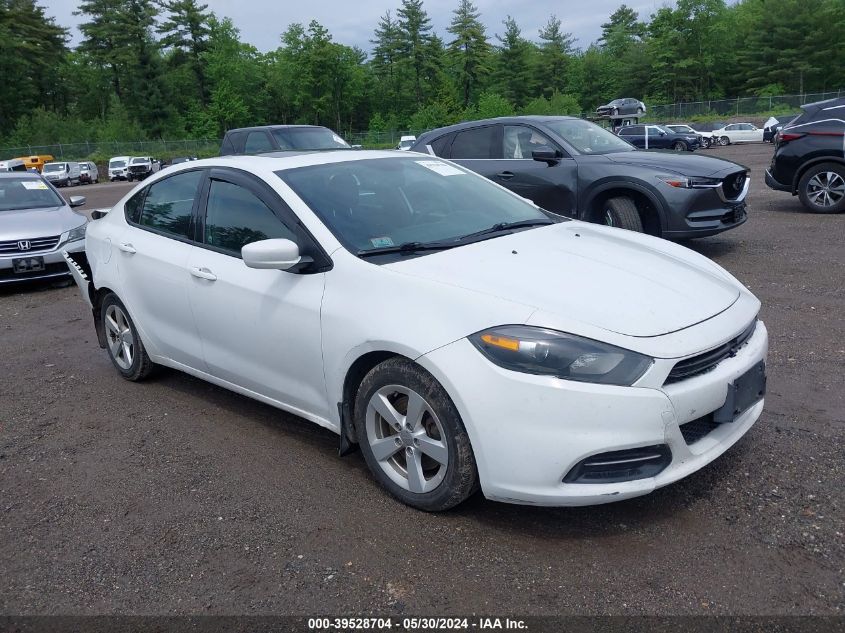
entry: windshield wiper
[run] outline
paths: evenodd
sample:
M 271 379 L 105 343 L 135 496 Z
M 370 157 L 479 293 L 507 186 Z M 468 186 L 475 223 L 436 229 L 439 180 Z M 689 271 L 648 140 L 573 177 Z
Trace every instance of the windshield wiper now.
M 457 243 L 431 242 L 426 243 L 420 242 L 408 242 L 398 245 L 359 250 L 356 254 L 361 257 L 366 257 L 376 255 L 399 253 L 412 253 L 426 251 L 445 250 L 457 246 Z
M 506 233 L 515 229 L 554 224 L 555 222 L 550 219 L 532 219 L 509 222 L 501 222 L 482 230 L 461 236 L 458 241 L 463 242 L 470 241 L 480 237 L 490 236 L 499 233 Z

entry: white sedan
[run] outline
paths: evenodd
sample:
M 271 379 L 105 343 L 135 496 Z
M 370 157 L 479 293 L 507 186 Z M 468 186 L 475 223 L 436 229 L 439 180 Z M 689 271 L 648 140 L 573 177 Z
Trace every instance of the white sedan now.
M 763 142 L 763 130 L 758 128 L 750 123 L 734 123 L 712 131 L 712 137 L 715 143 L 724 146 L 734 143 Z
M 92 310 L 99 342 L 123 378 L 140 381 L 157 366 L 172 367 L 305 418 L 340 434 L 341 453 L 358 444 L 376 480 L 401 501 L 424 510 L 442 510 L 460 503 L 479 488 L 487 498 L 508 502 L 556 506 L 599 504 L 641 495 L 693 473 L 722 454 L 748 431 L 763 411 L 767 330 L 758 317 L 760 302 L 725 270 L 687 248 L 657 238 L 557 217 L 478 175 L 443 160 L 406 152 L 337 151 L 284 156 L 224 157 L 176 165 L 137 186 L 106 215 L 88 224 L 86 257 L 68 253 L 68 262 Z

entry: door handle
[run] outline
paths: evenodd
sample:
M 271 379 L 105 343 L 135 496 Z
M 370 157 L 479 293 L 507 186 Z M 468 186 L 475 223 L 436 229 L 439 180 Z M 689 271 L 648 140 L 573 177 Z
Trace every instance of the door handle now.
M 190 274 L 198 278 L 213 281 L 217 280 L 217 276 L 214 274 L 207 268 L 192 267 L 190 270 Z
M 121 243 L 118 245 L 118 249 L 123 252 L 130 254 L 136 253 L 136 250 L 131 243 Z
M 497 177 L 501 179 L 506 180 L 510 179 L 514 177 L 514 173 L 508 171 L 504 171 L 497 174 L 496 175 Z

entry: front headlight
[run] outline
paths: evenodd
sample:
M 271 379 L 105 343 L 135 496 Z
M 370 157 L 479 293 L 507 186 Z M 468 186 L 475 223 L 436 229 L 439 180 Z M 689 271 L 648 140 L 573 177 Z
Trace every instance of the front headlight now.
M 671 176 L 658 176 L 657 178 L 666 184 L 673 187 L 678 188 L 700 189 L 717 188 L 721 185 L 722 180 L 717 178 L 697 177 Z
M 569 380 L 610 385 L 630 386 L 643 375 L 653 361 L 649 357 L 601 342 L 549 329 L 527 326 L 510 325 L 496 327 L 476 333 L 468 337 L 478 350 L 492 362 L 504 368 L 525 373 L 553 376 Z
M 86 230 L 87 226 L 87 222 L 69 231 L 68 234 L 67 241 L 70 242 L 80 240 L 85 238 Z

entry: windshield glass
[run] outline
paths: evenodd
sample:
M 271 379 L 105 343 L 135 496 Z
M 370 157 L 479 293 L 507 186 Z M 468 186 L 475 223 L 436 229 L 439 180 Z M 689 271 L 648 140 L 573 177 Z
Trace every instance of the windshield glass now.
M 122 160 L 113 160 L 115 161 L 110 161 L 109 166 L 111 168 L 121 168 L 126 166 L 126 161 Z
M 400 147 L 404 148 L 408 148 L 412 146 L 413 145 L 415 141 L 411 140 L 402 140 L 404 141 L 400 141 Z
M 357 253 L 414 243 L 450 242 L 500 223 L 528 221 L 550 222 L 549 216 L 535 206 L 470 172 L 436 159 L 402 158 L 391 157 L 317 165 L 276 172 L 315 213 L 350 251 Z
M 579 152 L 585 154 L 603 154 L 619 152 L 634 151 L 634 146 L 605 129 L 590 122 L 580 119 L 561 119 L 544 121 L 544 125 L 559 135 Z
M 316 150 L 344 148 L 349 150 L 350 146 L 342 138 L 327 128 L 312 128 L 305 127 L 301 128 L 274 129 L 272 133 L 278 143 L 281 150 Z
M 53 163 L 49 164 L 45 164 L 42 170 L 44 172 L 57 172 L 64 171 L 64 164 L 60 163 Z
M 134 158 L 131 160 L 131 164 L 141 164 L 146 163 L 149 161 L 145 158 Z
M 9 211 L 23 209 L 63 206 L 64 202 L 43 180 L 35 178 L 1 178 L 0 183 L 0 211 Z

